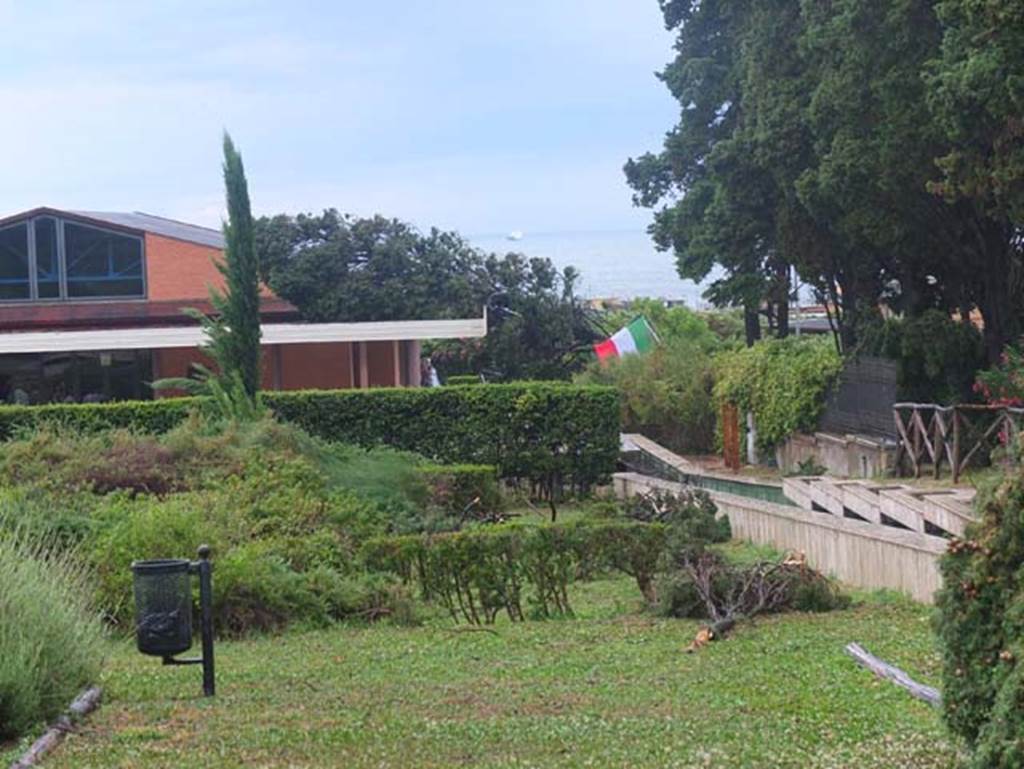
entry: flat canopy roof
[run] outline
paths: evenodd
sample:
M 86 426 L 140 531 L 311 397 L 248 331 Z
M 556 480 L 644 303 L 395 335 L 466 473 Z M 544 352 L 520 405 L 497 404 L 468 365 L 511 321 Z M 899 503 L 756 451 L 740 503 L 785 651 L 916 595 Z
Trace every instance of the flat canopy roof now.
M 471 319 L 416 321 L 394 321 L 351 323 L 266 323 L 262 325 L 262 345 L 283 344 L 477 338 L 487 336 L 487 321 L 485 317 Z M 205 334 L 199 326 L 151 327 L 72 331 L 13 332 L 0 334 L 0 354 L 27 353 L 103 351 L 199 347 L 205 342 Z

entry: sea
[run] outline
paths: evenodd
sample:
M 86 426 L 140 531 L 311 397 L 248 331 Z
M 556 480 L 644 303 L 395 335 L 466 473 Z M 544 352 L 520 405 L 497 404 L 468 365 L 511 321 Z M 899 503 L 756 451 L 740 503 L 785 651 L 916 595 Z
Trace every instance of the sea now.
M 708 285 L 681 279 L 677 274 L 673 254 L 657 251 L 649 235 L 642 230 L 516 233 L 517 240 L 507 233 L 472 236 L 468 239 L 475 246 L 486 251 L 500 253 L 517 252 L 532 257 L 548 257 L 558 268 L 573 266 L 582 274 L 576 290 L 584 298 L 625 299 L 644 297 L 658 298 L 686 305 L 694 309 L 706 309 L 710 304 L 701 296 Z

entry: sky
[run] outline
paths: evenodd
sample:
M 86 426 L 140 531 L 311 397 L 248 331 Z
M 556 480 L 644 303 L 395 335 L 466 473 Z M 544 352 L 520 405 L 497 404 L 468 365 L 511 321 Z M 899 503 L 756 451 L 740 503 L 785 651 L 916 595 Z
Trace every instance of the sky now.
M 224 210 L 220 173 L 221 131 L 228 129 L 244 156 L 255 214 L 314 211 L 329 207 L 362 216 L 380 213 L 427 226 L 456 229 L 469 236 L 517 231 L 536 232 L 643 230 L 651 213 L 633 208 L 621 168 L 627 158 L 658 147 L 677 115 L 677 106 L 654 75 L 672 56 L 672 39 L 663 26 L 656 0 L 441 0 L 244 2 L 240 0 L 112 2 L 0 1 L 0 98 L 6 116 L 0 126 L 0 212 L 8 214 L 42 205 L 69 209 L 141 211 L 218 227 Z

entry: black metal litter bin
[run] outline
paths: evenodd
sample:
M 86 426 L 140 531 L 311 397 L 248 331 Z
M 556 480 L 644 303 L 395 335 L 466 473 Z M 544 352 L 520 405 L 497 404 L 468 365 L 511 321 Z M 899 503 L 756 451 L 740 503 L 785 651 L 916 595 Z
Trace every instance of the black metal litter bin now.
M 190 574 L 190 561 L 181 559 L 162 559 L 133 562 L 132 566 L 136 612 L 136 637 L 138 651 L 148 655 L 167 657 L 187 651 L 192 646 L 192 596 Z

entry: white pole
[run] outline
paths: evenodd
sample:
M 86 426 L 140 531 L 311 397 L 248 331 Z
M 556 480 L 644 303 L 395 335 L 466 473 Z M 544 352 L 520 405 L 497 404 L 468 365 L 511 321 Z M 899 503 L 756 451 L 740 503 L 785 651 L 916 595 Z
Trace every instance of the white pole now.
M 796 336 L 801 337 L 801 318 L 800 295 L 799 291 L 800 287 L 798 275 L 795 265 L 792 269 L 793 271 L 793 281 L 795 289 L 795 316 Z

